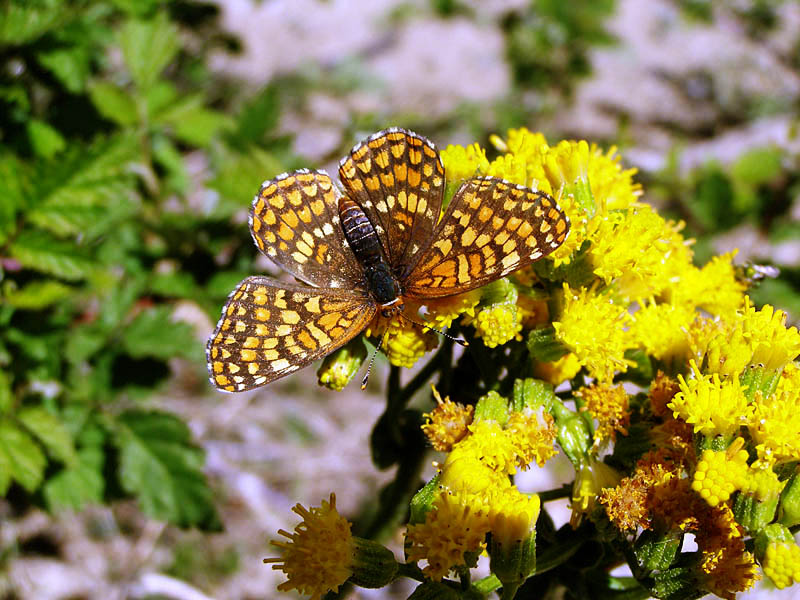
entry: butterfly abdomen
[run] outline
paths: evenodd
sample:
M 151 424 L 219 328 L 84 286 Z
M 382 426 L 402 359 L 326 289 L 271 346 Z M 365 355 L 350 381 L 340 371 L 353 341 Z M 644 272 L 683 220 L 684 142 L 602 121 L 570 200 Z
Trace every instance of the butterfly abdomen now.
M 368 289 L 377 302 L 382 305 L 394 302 L 398 299 L 401 293 L 400 286 L 387 261 L 376 230 L 374 226 L 360 206 L 350 198 L 344 196 L 339 201 L 339 214 L 341 226 L 346 240 L 358 261 L 363 267 Z

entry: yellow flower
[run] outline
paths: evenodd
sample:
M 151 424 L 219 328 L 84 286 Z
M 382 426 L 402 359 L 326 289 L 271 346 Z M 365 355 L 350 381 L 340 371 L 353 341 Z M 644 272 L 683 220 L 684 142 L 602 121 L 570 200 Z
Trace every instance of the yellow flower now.
M 447 181 L 458 181 L 471 178 L 477 175 L 485 174 L 488 168 L 489 163 L 486 157 L 486 153 L 476 142 L 466 147 L 454 145 L 450 145 L 444 150 L 440 154 L 445 171 Z
M 717 373 L 722 376 L 738 377 L 750 362 L 752 355 L 751 347 L 741 328 L 735 326 L 726 321 L 714 321 L 710 319 L 697 319 L 689 328 L 687 337 L 692 355 L 706 373 Z
M 726 317 L 731 317 L 742 307 L 747 286 L 736 278 L 732 261 L 736 251 L 713 257 L 702 269 L 692 267 L 684 272 L 680 282 L 672 287 L 672 302 L 679 303 L 684 303 L 701 308 L 711 314 Z
M 481 460 L 487 467 L 498 473 L 510 475 L 516 473 L 516 460 L 517 454 L 514 441 L 496 421 L 486 420 L 481 420 L 472 423 L 469 427 L 471 434 L 456 446 L 461 451 L 470 453 Z
M 432 386 L 433 392 L 437 405 L 431 413 L 422 414 L 426 421 L 422 429 L 435 451 L 449 452 L 455 444 L 468 434 L 468 426 L 472 423 L 474 410 L 474 406 L 466 406 L 453 402 L 447 396 L 443 401 L 437 389 Z
M 632 314 L 632 324 L 627 333 L 631 344 L 642 347 L 648 355 L 662 361 L 669 361 L 674 360 L 684 363 L 689 358 L 690 349 L 686 331 L 695 318 L 696 313 L 693 307 L 680 304 L 657 304 L 652 298 L 649 303 L 641 303 L 640 309 Z
M 439 481 L 442 486 L 454 493 L 466 493 L 484 497 L 492 491 L 511 486 L 508 476 L 505 472 L 499 472 L 488 465 L 479 453 L 480 447 L 465 444 L 465 440 L 461 440 L 448 455 L 442 468 Z
M 693 426 L 695 433 L 701 433 L 709 438 L 718 435 L 727 436 L 737 432 L 739 428 L 749 422 L 752 411 L 737 378 L 720 379 L 719 375 L 715 373 L 710 376 L 698 374 L 696 365 L 692 362 L 694 377 L 686 380 L 682 375 L 678 375 L 680 391 L 667 406 L 673 411 L 673 416 L 682 419 Z
M 435 299 L 426 300 L 425 323 L 430 325 L 439 331 L 449 327 L 455 319 L 461 316 L 468 318 L 474 317 L 476 309 L 481 297 L 481 289 L 475 289 L 462 294 Z
M 506 425 L 506 431 L 514 444 L 517 457 L 517 464 L 524 468 L 535 460 L 538 466 L 542 467 L 548 459 L 559 453 L 554 444 L 557 434 L 554 418 L 548 413 L 541 413 L 527 408 L 522 411 L 512 412 Z
M 626 307 L 614 303 L 612 299 L 584 288 L 577 292 L 564 283 L 564 301 L 562 313 L 558 320 L 553 322 L 557 338 L 570 348 L 582 365 L 587 367 L 591 376 L 602 382 L 610 382 L 617 371 L 625 372 L 631 363 L 624 356 L 625 350 L 630 346 L 624 329 L 630 318 Z
M 792 390 L 783 390 L 766 398 L 760 393 L 756 393 L 753 405 L 753 412 L 748 429 L 755 443 L 760 461 L 768 465 L 784 462 L 800 460 L 800 389 Z
M 800 583 L 800 547 L 796 544 L 772 542 L 767 546 L 762 564 L 763 571 L 770 579 L 778 589 L 783 589 L 795 583 Z
M 752 351 L 751 364 L 763 365 L 766 370 L 782 370 L 786 365 L 800 354 L 800 333 L 796 327 L 786 328 L 787 314 L 780 310 L 775 310 L 771 305 L 765 305 L 761 310 L 757 310 L 752 306 L 749 298 L 745 296 L 745 304 L 739 323 L 742 328 L 744 337 L 749 341 Z
M 422 570 L 430 580 L 439 581 L 453 568 L 475 566 L 468 563 L 470 553 L 476 555 L 485 547 L 484 539 L 489 530 L 488 505 L 478 496 L 465 493 L 454 493 L 447 489 L 442 489 L 433 502 L 431 509 L 427 512 L 425 523 L 408 525 L 406 537 L 408 562 L 414 562 L 425 559 L 429 564 Z
M 504 344 L 513 339 L 521 340 L 519 333 L 522 329 L 522 315 L 515 304 L 505 303 L 486 307 L 479 311 L 471 323 L 475 329 L 476 337 L 482 338 L 485 345 L 490 349 Z
M 392 365 L 400 367 L 410 368 L 427 352 L 438 346 L 438 335 L 430 330 L 401 317 L 390 319 L 379 317 L 364 331 L 366 336 L 384 340 L 382 347 Z M 415 318 L 417 310 L 407 307 L 408 314 Z
M 536 566 L 535 527 L 539 515 L 541 503 L 537 494 L 530 495 L 521 493 L 514 487 L 504 493 L 495 495 L 489 514 L 491 534 L 491 542 L 488 549 L 491 559 L 491 572 L 503 583 L 504 594 L 511 598 L 514 594 L 507 594 L 506 590 L 515 589 L 525 581 L 533 572 Z
M 628 394 L 622 385 L 613 386 L 606 384 L 598 384 L 581 388 L 575 392 L 576 396 L 582 399 L 586 403 L 582 410 L 588 410 L 592 416 L 599 424 L 594 433 L 594 446 L 598 447 L 608 440 L 615 441 L 617 430 L 627 436 L 627 427 L 630 421 Z
M 591 245 L 589 255 L 595 274 L 607 283 L 617 279 L 617 288 L 622 295 L 629 298 L 645 297 L 657 294 L 670 285 L 675 269 L 672 263 L 679 260 L 686 266 L 690 265 L 690 256 L 683 240 L 678 233 L 678 225 L 666 221 L 647 205 L 636 205 L 624 211 L 610 211 L 598 217 L 596 228 L 590 233 Z
M 293 534 L 280 529 L 278 533 L 290 541 L 271 540 L 272 544 L 282 549 L 283 553 L 281 557 L 264 559 L 264 563 L 273 563 L 272 569 L 284 571 L 288 580 L 278 585 L 278 590 L 285 591 L 295 589 L 302 594 L 311 595 L 311 600 L 317 600 L 329 591 L 336 591 L 351 576 L 355 550 L 355 543 L 350 531 L 351 524 L 336 511 L 335 495 L 331 493 L 329 502 L 323 501 L 320 507 L 307 509 L 298 503 L 292 510 L 304 519 L 296 526 Z
M 551 362 L 536 362 L 533 368 L 534 376 L 555 386 L 557 386 L 563 382 L 574 377 L 580 370 L 582 366 L 581 362 L 575 354 L 570 352 L 561 358 Z
M 739 490 L 746 486 L 749 474 L 748 457 L 747 451 L 743 449 L 744 439 L 739 436 L 732 445 L 724 452 L 715 452 L 709 449 L 705 450 L 697 464 L 691 487 L 695 491 L 713 507 L 723 502 L 727 502 L 734 491 Z

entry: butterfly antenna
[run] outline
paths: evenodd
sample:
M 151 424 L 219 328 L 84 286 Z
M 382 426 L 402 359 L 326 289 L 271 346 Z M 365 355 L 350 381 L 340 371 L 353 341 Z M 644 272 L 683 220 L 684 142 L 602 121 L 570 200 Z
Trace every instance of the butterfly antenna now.
M 469 343 L 465 340 L 461 338 L 458 338 L 447 333 L 437 329 L 433 327 L 428 324 L 422 323 L 410 318 L 404 314 L 400 312 L 400 317 L 406 320 L 411 323 L 419 326 L 423 328 L 423 330 L 429 330 L 439 334 L 459 344 L 464 347 L 468 347 Z
M 361 387 L 362 390 L 366 389 L 372 367 L 375 359 L 378 352 L 383 346 L 387 338 L 388 334 L 388 327 L 381 338 L 380 342 L 374 351 L 370 359 L 366 373 L 362 380 Z

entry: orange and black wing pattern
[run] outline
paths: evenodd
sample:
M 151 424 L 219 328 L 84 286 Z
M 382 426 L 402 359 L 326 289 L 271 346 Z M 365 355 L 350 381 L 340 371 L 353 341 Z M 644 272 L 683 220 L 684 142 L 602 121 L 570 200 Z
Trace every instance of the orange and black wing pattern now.
M 259 249 L 277 264 L 299 279 L 320 288 L 337 288 L 352 289 L 361 285 L 363 278 L 363 270 L 346 243 L 339 221 L 338 202 L 341 195 L 328 174 L 323 171 L 304 170 L 283 174 L 263 184 L 252 205 L 250 216 L 250 227 L 252 236 Z
M 390 266 L 397 271 L 411 262 L 413 256 L 431 236 L 440 213 L 445 186 L 444 171 L 438 152 L 429 140 L 410 131 L 398 128 L 391 128 L 377 133 L 354 147 L 340 163 L 339 174 L 346 192 L 364 211 L 376 229 Z
M 486 284 L 546 256 L 562 244 L 569 232 L 569 220 L 550 195 L 493 177 L 478 177 L 466 181 L 455 194 L 433 234 L 429 246 L 420 252 L 404 285 L 406 296 L 418 298 L 433 298 L 461 293 Z
M 221 390 L 232 392 L 246 391 L 266 384 L 303 367 L 337 349 L 363 331 L 377 313 L 377 306 L 368 295 L 350 290 L 321 289 L 283 283 L 266 277 L 255 276 L 243 280 L 232 293 L 224 307 L 218 324 L 207 345 L 207 358 L 212 384 Z

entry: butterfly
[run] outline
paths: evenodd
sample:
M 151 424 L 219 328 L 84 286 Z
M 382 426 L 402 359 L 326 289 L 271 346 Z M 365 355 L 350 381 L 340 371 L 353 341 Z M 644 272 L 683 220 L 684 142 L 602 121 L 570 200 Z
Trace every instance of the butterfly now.
M 223 308 L 221 317 L 206 346 L 210 380 L 217 389 L 230 392 L 251 390 L 289 374 L 334 351 L 364 331 L 374 318 L 401 318 L 405 299 L 424 304 L 425 300 L 460 294 L 484 285 L 544 257 L 563 244 L 570 230 L 569 220 L 550 195 L 494 177 L 478 176 L 462 182 L 440 219 L 445 190 L 445 171 L 437 149 L 428 139 L 409 130 L 394 127 L 378 132 L 355 146 L 338 165 L 344 195 L 326 172 L 300 169 L 264 182 L 254 199 L 249 218 L 250 232 L 259 250 L 299 281 L 291 284 L 262 276 L 248 277 L 233 290 Z

